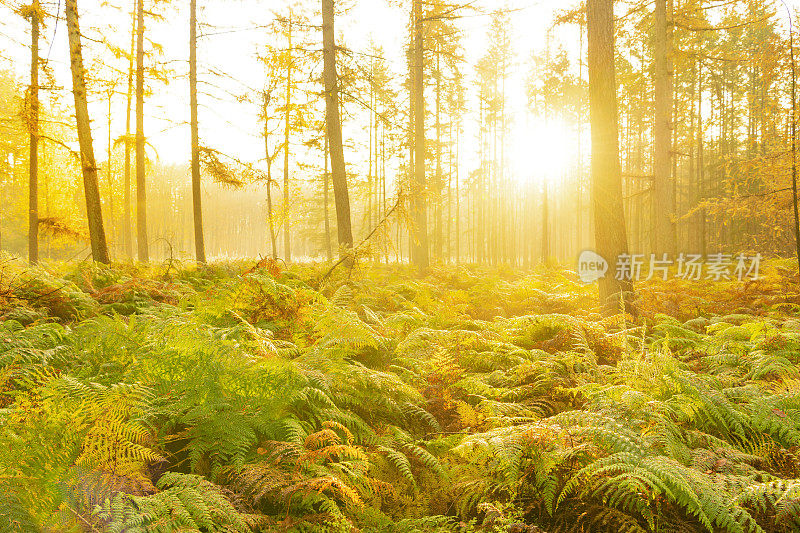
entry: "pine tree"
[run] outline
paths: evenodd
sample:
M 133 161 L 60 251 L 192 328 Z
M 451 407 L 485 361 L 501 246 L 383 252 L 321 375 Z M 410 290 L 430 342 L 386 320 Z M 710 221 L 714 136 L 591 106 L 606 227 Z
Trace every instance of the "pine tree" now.
M 592 170 L 596 252 L 612 264 L 621 256 L 628 253 L 626 230 L 622 198 L 621 171 L 619 159 L 618 126 L 614 54 L 614 23 L 613 0 L 587 0 L 588 55 L 590 114 L 592 134 Z M 612 313 L 620 310 L 619 303 L 622 293 L 632 291 L 631 282 L 615 279 L 613 267 L 600 282 L 600 299 L 606 310 Z
M 124 177 L 123 192 L 123 246 L 127 258 L 133 260 L 132 210 L 131 201 L 131 151 L 133 137 L 131 133 L 131 117 L 134 93 L 134 79 L 138 10 L 138 0 L 134 0 L 131 12 L 131 20 L 130 45 L 128 57 L 126 104 L 126 128 L 124 140 L 124 166 L 123 173 Z
M 427 215 L 427 207 L 426 160 L 427 154 L 425 124 L 425 85 L 424 24 L 422 4 L 422 0 L 413 0 L 413 34 L 411 67 L 412 91 L 411 99 L 412 104 L 414 131 L 413 135 L 414 159 L 412 194 L 412 203 L 415 226 L 412 238 L 412 261 L 419 271 L 427 270 L 430 264 L 428 238 Z
M 31 47 L 30 81 L 28 99 L 28 107 L 29 115 L 28 119 L 29 141 L 29 220 L 28 243 L 29 261 L 32 265 L 39 261 L 39 238 L 38 177 L 39 157 L 38 152 L 39 142 L 39 32 L 41 7 L 38 0 L 33 0 L 29 13 L 31 28 Z
M 90 239 L 93 259 L 101 263 L 110 263 L 103 223 L 97 173 L 91 131 L 91 123 L 89 118 L 79 24 L 77 0 L 66 0 L 65 5 L 72 77 L 74 102 L 77 124 L 77 130 L 80 148 L 80 157 L 82 169 Z
M 335 15 L 334 0 L 322 0 L 324 73 L 324 85 L 326 108 L 326 127 L 329 146 L 332 175 L 337 216 L 338 239 L 341 256 L 346 257 L 352 254 L 353 238 L 351 224 L 350 201 L 347 184 L 347 178 L 339 106 L 339 83 L 336 66 L 336 51 L 334 23 Z
M 136 199 L 138 260 L 144 262 L 149 262 L 149 249 L 147 219 L 146 174 L 146 163 L 144 125 L 144 11 L 143 0 L 137 0 L 137 40 L 136 63 L 136 125 L 135 142 L 136 164 Z
M 672 0 L 655 0 L 654 31 L 655 112 L 654 133 L 654 188 L 653 195 L 655 252 L 662 253 L 676 254 L 676 228 L 672 219 L 675 215 L 675 182 L 672 173 L 672 165 L 674 157 L 672 153 L 673 78 L 672 53 Z
M 196 260 L 200 263 L 206 263 L 205 244 L 203 230 L 202 195 L 201 186 L 200 163 L 197 90 L 197 0 L 190 0 L 190 34 L 189 51 L 190 55 L 189 62 L 190 71 L 189 80 L 190 103 L 191 151 L 192 189 L 194 231 Z

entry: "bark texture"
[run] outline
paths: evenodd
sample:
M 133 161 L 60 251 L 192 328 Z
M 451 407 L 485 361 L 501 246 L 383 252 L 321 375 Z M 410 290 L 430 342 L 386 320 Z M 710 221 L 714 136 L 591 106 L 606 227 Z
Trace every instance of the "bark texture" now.
M 191 139 L 191 165 L 194 233 L 196 259 L 199 263 L 206 264 L 206 258 L 203 227 L 203 221 L 199 148 L 198 104 L 197 99 L 197 4 L 196 0 L 190 0 L 190 43 L 189 48 L 190 58 L 189 62 L 190 70 L 190 107 Z
M 614 33 L 613 0 L 587 0 L 588 54 L 590 113 L 592 149 L 591 169 L 593 189 L 592 194 L 595 224 L 595 251 L 609 262 L 610 268 L 605 277 L 600 280 L 599 286 L 600 300 L 608 314 L 620 311 L 621 295 L 632 291 L 632 283 L 625 280 L 616 280 L 614 266 L 618 258 L 628 253 L 627 239 L 622 197 L 621 168 L 619 159 L 618 116 L 614 59 Z
M 353 238 L 351 224 L 350 202 L 347 184 L 346 167 L 344 156 L 342 132 L 339 107 L 339 97 L 338 80 L 336 66 L 336 51 L 334 21 L 334 0 L 322 0 L 324 73 L 324 79 L 326 107 L 326 120 L 331 166 L 331 177 L 333 185 L 337 217 L 338 238 L 340 249 L 340 257 L 351 253 L 353 246 Z
M 143 0 L 138 0 L 137 9 L 137 42 L 136 65 L 136 136 L 135 141 L 136 163 L 136 189 L 137 237 L 138 259 L 143 262 L 149 262 L 149 245 L 148 247 L 146 184 L 145 171 L 146 165 L 144 126 L 144 17 Z
M 92 256 L 95 261 L 102 263 L 109 263 L 108 250 L 104 231 L 98 182 L 97 170 L 90 127 L 80 35 L 77 0 L 66 0 L 65 6 L 75 109 L 81 162 Z

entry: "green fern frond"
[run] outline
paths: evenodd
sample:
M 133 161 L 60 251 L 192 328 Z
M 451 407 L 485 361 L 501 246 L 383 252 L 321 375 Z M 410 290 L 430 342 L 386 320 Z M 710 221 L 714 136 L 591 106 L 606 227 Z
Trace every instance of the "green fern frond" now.
M 121 492 L 95 509 L 95 515 L 105 523 L 105 530 L 109 532 L 140 532 L 145 533 L 191 531 L 250 533 L 251 530 L 243 516 L 239 513 L 225 496 L 220 488 L 197 476 L 173 473 L 167 473 L 158 482 L 159 493 L 149 496 L 132 496 Z

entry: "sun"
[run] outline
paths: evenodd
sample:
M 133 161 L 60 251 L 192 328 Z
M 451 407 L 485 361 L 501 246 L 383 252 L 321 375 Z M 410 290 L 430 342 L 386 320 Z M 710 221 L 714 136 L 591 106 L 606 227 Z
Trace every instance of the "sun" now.
M 547 183 L 549 185 L 558 186 L 570 169 L 578 154 L 573 133 L 575 128 L 565 121 L 558 119 L 548 119 L 541 117 L 531 117 L 528 121 L 515 129 L 514 141 L 509 156 L 513 179 L 518 185 L 523 186 Z

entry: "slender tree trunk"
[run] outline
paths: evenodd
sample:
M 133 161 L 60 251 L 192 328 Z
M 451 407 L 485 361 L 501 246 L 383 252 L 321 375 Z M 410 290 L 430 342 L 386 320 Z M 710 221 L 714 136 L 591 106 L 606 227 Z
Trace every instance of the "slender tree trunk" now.
M 687 186 L 687 198 L 688 208 L 690 209 L 695 205 L 697 193 L 696 183 L 694 182 L 696 174 L 696 122 L 697 118 L 696 109 L 697 95 L 697 61 L 693 57 L 691 70 L 692 74 L 689 100 L 690 104 L 689 108 L 690 118 L 688 141 L 689 145 L 689 156 Z M 695 214 L 687 225 L 687 234 L 689 246 L 696 252 L 698 243 L 696 228 L 696 221 L 697 215 Z
M 293 59 L 292 40 L 293 24 L 291 12 L 288 22 L 288 52 L 286 87 L 284 138 L 283 192 L 283 218 L 284 240 L 284 258 L 287 263 L 291 261 L 292 256 L 291 249 L 291 219 L 290 196 L 289 159 L 290 152 L 291 114 L 291 101 L 293 77 Z
M 435 120 L 436 142 L 435 148 L 436 166 L 436 173 L 434 197 L 433 196 L 435 218 L 434 239 L 434 256 L 437 261 L 441 261 L 443 253 L 443 234 L 442 201 L 443 177 L 441 155 L 441 141 L 442 137 L 441 124 L 441 64 L 439 51 L 437 46 L 436 55 L 436 99 Z
M 381 118 L 377 110 L 378 106 L 378 96 L 376 95 L 374 99 L 375 110 L 372 114 L 374 115 L 373 131 L 374 143 L 374 192 L 373 196 L 374 218 L 374 223 L 373 227 L 380 223 L 383 218 L 380 206 L 381 205 L 380 198 L 380 158 L 381 152 L 380 152 L 379 129 Z M 380 257 L 378 253 L 378 262 L 380 262 Z
M 137 63 L 136 74 L 136 137 L 135 141 L 136 157 L 136 190 L 138 259 L 143 262 L 149 262 L 149 253 L 147 219 L 147 210 L 145 171 L 145 163 L 144 110 L 144 17 L 143 0 L 138 0 L 137 11 L 137 50 L 136 59 Z
M 110 89 L 108 93 L 107 110 L 107 156 L 106 175 L 108 187 L 108 217 L 110 229 L 112 246 L 115 241 L 116 231 L 115 225 L 114 202 L 114 192 L 112 166 L 113 147 L 112 140 L 112 99 L 114 91 Z
M 194 233 L 196 260 L 202 264 L 206 264 L 206 258 L 203 228 L 202 196 L 200 167 L 197 89 L 197 0 L 190 0 L 190 27 L 189 60 L 191 144 L 191 155 L 192 189 Z
M 273 158 L 270 151 L 269 140 L 270 135 L 269 128 L 269 109 L 270 95 L 265 90 L 263 93 L 263 106 L 264 128 L 263 132 L 265 151 L 265 155 L 267 166 L 267 208 L 268 222 L 271 245 L 272 258 L 276 260 L 278 256 L 277 247 L 277 237 L 275 229 L 272 195 L 272 186 L 273 182 L 272 173 L 272 168 Z
M 333 255 L 330 231 L 329 195 L 330 178 L 329 169 L 329 142 L 327 132 L 325 132 L 324 147 L 324 192 L 323 196 L 324 212 L 324 217 L 325 245 L 328 262 L 333 260 Z
M 267 187 L 268 225 L 269 223 L 269 229 L 271 245 L 272 258 L 276 260 L 278 256 L 277 247 L 277 237 L 274 226 L 274 214 L 272 196 L 271 188 L 272 188 L 271 168 L 268 172 Z M 271 167 L 271 162 L 269 162 L 267 167 Z
M 353 246 L 353 238 L 351 224 L 350 202 L 347 184 L 346 166 L 344 156 L 342 133 L 339 106 L 339 97 L 338 78 L 336 68 L 336 52 L 334 18 L 334 0 L 322 0 L 323 32 L 324 79 L 326 107 L 326 125 L 328 135 L 337 218 L 338 239 L 340 250 L 340 255 L 344 257 L 351 254 Z
M 797 158 L 796 154 L 797 146 L 797 86 L 796 65 L 794 49 L 794 35 L 792 14 L 789 12 L 790 20 L 790 60 L 792 72 L 791 73 L 791 97 L 792 101 L 791 120 L 791 152 L 792 156 L 791 171 L 793 199 L 794 228 L 795 240 L 795 249 L 798 265 L 799 273 L 800 271 L 800 208 L 798 205 L 798 179 Z
M 387 206 L 386 181 L 386 125 L 384 124 L 381 130 L 381 190 L 382 212 L 383 216 L 386 216 L 388 207 Z M 386 264 L 389 265 L 389 248 L 391 239 L 389 226 L 387 230 L 386 238 L 384 244 L 384 259 Z
M 491 261 L 493 266 L 497 266 L 499 262 L 500 225 L 499 221 L 500 215 L 499 209 L 500 205 L 499 174 L 498 143 L 498 119 L 494 115 L 491 120 L 491 140 L 492 160 L 489 197 L 490 201 L 490 230 L 489 241 L 491 253 Z M 498 95 L 497 80 L 494 81 L 493 95 Z
M 428 242 L 426 184 L 426 149 L 425 126 L 424 75 L 424 38 L 422 8 L 422 0 L 414 0 L 414 44 L 412 66 L 413 82 L 412 86 L 414 107 L 414 183 L 413 189 L 416 232 L 416 239 L 412 240 L 412 260 L 419 271 L 427 270 L 430 264 Z
M 600 301 L 607 313 L 618 313 L 620 293 L 632 291 L 631 281 L 616 279 L 613 265 L 620 256 L 628 252 L 622 197 L 621 172 L 619 157 L 618 120 L 614 58 L 614 27 L 613 0 L 587 0 L 588 54 L 590 111 L 590 118 L 592 133 L 592 170 L 596 252 L 607 260 L 610 266 L 606 276 L 599 281 Z
M 39 104 L 39 17 L 40 9 L 39 0 L 34 0 L 31 9 L 30 19 L 31 25 L 31 54 L 29 100 L 29 121 L 28 125 L 30 142 L 29 147 L 29 224 L 28 241 L 29 263 L 36 264 L 39 260 L 39 249 L 38 228 L 39 224 L 38 203 L 38 176 Z
M 43 177 L 44 197 L 45 218 L 50 218 L 50 178 L 46 172 Z M 46 254 L 48 259 L 52 259 L 52 248 L 51 250 L 52 240 L 50 236 L 45 236 L 46 248 Z M 48 159 L 47 155 L 46 144 L 42 143 L 41 148 L 41 160 L 47 164 Z
M 447 231 L 445 232 L 446 250 L 446 262 L 449 263 L 452 259 L 452 243 L 451 238 L 452 234 L 453 218 L 452 207 L 453 209 L 452 192 L 453 162 L 453 121 L 451 116 L 448 126 L 448 150 L 447 157 L 448 167 L 446 184 L 447 198 Z
M 488 205 L 486 179 L 487 168 L 485 138 L 485 131 L 484 122 L 485 120 L 483 88 L 481 86 L 479 100 L 479 144 L 480 158 L 479 175 L 475 186 L 476 192 L 473 204 L 475 217 L 474 229 L 476 246 L 476 261 L 482 265 L 486 259 L 485 247 L 487 225 L 486 206 Z
M 581 91 L 578 98 L 576 118 L 577 118 L 576 131 L 577 157 L 576 165 L 577 195 L 576 218 L 577 229 L 576 233 L 577 251 L 582 251 L 584 246 L 583 229 L 583 212 L 584 208 L 583 203 L 583 188 L 584 180 L 583 172 L 584 168 L 583 163 L 583 148 L 582 135 L 584 119 L 584 107 L 583 92 Z M 581 28 L 579 42 L 579 67 L 578 80 L 583 80 L 584 65 L 583 61 L 584 39 L 584 34 Z
M 373 122 L 375 118 L 374 113 L 375 102 L 374 87 L 374 59 L 371 65 L 371 70 L 369 82 L 370 86 L 369 117 L 368 133 L 369 137 L 368 148 L 368 179 L 367 202 L 367 227 L 369 232 L 373 226 Z
M 677 155 L 678 151 L 679 119 L 678 106 L 673 98 L 673 104 L 671 107 L 671 119 L 673 126 L 670 132 L 671 174 L 671 178 L 672 206 L 673 214 L 671 218 L 672 226 L 672 232 L 674 244 L 673 253 L 676 253 L 678 248 L 681 244 L 681 230 L 683 223 L 677 220 L 672 220 L 678 218 L 678 214 L 682 212 L 681 207 L 681 196 L 682 190 L 678 170 L 678 159 Z
M 542 219 L 541 236 L 542 234 L 541 260 L 542 264 L 547 265 L 549 261 L 550 253 L 550 247 L 549 236 L 550 232 L 549 227 L 549 205 L 548 184 L 546 180 L 543 184 L 542 207 Z
M 123 239 L 126 256 L 131 260 L 133 259 L 133 243 L 131 222 L 132 218 L 131 193 L 131 117 L 133 97 L 134 69 L 134 58 L 136 42 L 137 27 L 138 0 L 134 0 L 134 4 L 132 12 L 131 37 L 128 76 L 126 112 L 126 130 L 124 142 L 125 153 L 124 156 L 124 202 Z
M 456 203 L 455 226 L 455 261 L 456 265 L 460 264 L 461 256 L 460 248 L 461 230 L 461 202 L 460 179 L 460 143 L 461 123 L 458 121 L 456 131 L 455 167 L 455 197 Z
M 673 96 L 673 83 L 671 39 L 671 13 L 668 14 L 668 0 L 656 0 L 654 13 L 655 107 L 654 140 L 654 222 L 655 252 L 660 253 L 675 253 L 676 249 L 675 223 L 671 220 L 675 212 L 675 184 L 671 175 L 672 165 L 671 140 Z
M 499 181 L 498 208 L 499 240 L 501 258 L 504 263 L 509 264 L 509 258 L 510 247 L 509 238 L 509 219 L 513 209 L 503 209 L 502 204 L 503 197 L 510 197 L 511 191 L 506 178 L 505 140 L 506 130 L 506 123 L 507 117 L 505 112 L 506 92 L 505 88 L 506 80 L 506 60 L 504 56 L 501 61 L 500 105 L 499 134 L 499 170 L 498 177 Z
M 703 64 L 701 59 L 698 65 L 698 113 L 697 136 L 697 161 L 698 203 L 704 203 L 706 194 L 705 177 L 705 166 L 703 117 Z M 698 230 L 700 241 L 700 251 L 704 258 L 707 254 L 707 241 L 706 218 L 707 218 L 705 206 L 702 206 L 699 213 L 699 226 Z
M 65 0 L 65 7 L 68 35 L 74 99 L 86 204 L 89 231 L 93 260 L 102 263 L 109 263 L 109 258 L 103 223 L 96 165 L 92 142 L 90 120 L 88 112 L 87 95 L 85 83 L 77 5 L 77 0 Z

